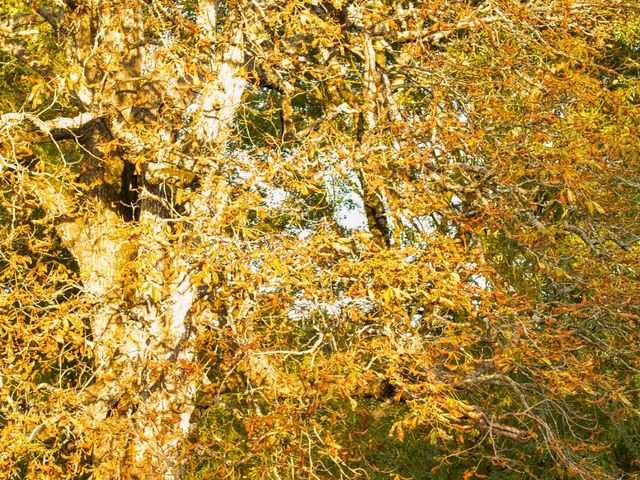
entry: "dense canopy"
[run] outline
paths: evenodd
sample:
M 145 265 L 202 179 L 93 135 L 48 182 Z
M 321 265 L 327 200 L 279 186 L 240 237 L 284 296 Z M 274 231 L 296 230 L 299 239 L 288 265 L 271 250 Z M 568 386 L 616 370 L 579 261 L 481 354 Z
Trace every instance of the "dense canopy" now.
M 8 479 L 181 479 L 185 478 L 344 479 L 634 479 L 640 472 L 640 6 L 637 0 L 432 0 L 428 1 L 358 0 L 4 0 L 0 9 L 0 472 Z

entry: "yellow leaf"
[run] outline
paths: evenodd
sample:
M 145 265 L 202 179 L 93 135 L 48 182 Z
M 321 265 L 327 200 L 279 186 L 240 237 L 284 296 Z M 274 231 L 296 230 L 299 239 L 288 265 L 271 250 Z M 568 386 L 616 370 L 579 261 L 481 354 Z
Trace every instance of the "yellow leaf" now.
M 410 299 L 411 297 L 411 295 L 400 289 L 394 287 L 393 289 L 395 297 L 401 299 Z
M 451 308 L 455 308 L 456 306 L 456 304 L 454 302 L 447 298 L 443 297 L 439 297 L 438 299 L 438 303 L 440 303 L 440 304 Z
M 600 214 L 604 214 L 605 212 L 603 208 L 600 204 L 595 201 L 591 200 L 590 199 L 587 203 L 587 207 L 589 211 L 590 214 L 592 215 L 596 212 Z
M 30 102 L 32 108 L 35 108 L 42 103 L 41 94 L 43 93 L 45 88 L 45 84 L 36 84 L 32 89 L 27 99 L 27 102 Z
M 598 213 L 603 214 L 605 213 L 604 209 L 600 204 L 595 201 L 592 201 L 594 207 Z
M 566 189 L 566 194 L 567 200 L 569 203 L 570 204 L 575 204 L 575 196 L 571 189 Z
M 391 303 L 389 302 L 393 299 L 394 293 L 392 288 L 388 288 L 383 292 L 382 296 L 383 302 L 386 304 Z
M 348 247 L 342 244 L 337 242 L 333 242 L 332 245 L 333 248 L 337 251 L 343 253 L 350 253 L 351 251 L 352 250 Z
M 150 291 L 151 297 L 154 302 L 159 302 L 161 299 L 161 292 L 159 288 L 155 285 L 152 285 Z

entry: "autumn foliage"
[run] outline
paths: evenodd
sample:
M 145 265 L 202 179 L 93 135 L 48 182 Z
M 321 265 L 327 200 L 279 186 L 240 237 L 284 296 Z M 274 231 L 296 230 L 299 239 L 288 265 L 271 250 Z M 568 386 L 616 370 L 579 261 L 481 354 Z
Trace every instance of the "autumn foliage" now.
M 0 10 L 0 479 L 342 478 L 347 479 L 636 479 L 640 471 L 640 8 L 638 1 L 328 1 L 10 0 Z

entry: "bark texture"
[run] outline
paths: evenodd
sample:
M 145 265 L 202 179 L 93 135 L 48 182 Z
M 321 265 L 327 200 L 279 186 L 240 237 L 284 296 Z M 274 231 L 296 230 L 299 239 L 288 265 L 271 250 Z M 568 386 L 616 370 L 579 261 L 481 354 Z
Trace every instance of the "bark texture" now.
M 200 63 L 199 86 L 187 94 L 176 95 L 175 84 L 166 78 L 166 65 L 153 56 L 145 38 L 142 12 L 147 6 L 137 0 L 110 1 L 90 0 L 68 6 L 64 22 L 74 34 L 67 35 L 66 56 L 74 61 L 70 77 L 77 106 L 91 114 L 91 121 L 71 130 L 85 153 L 79 179 L 90 191 L 82 205 L 77 205 L 69 193 L 46 184 L 38 193 L 59 225 L 59 234 L 78 262 L 84 289 L 95 305 L 91 326 L 96 364 L 95 383 L 88 391 L 94 440 L 93 458 L 96 479 L 141 478 L 179 479 L 183 475 L 178 446 L 188 431 L 199 375 L 190 341 L 195 332 L 193 317 L 197 292 L 191 280 L 190 259 L 182 256 L 170 221 L 177 216 L 173 200 L 177 183 L 198 179 L 203 193 L 186 203 L 184 214 L 196 217 L 223 209 L 223 199 L 215 194 L 215 158 L 223 148 L 244 88 L 242 17 L 229 13 L 225 29 L 228 41 L 216 37 L 216 2 L 200 3 L 197 34 L 205 48 Z M 211 153 L 206 163 L 175 153 L 195 151 L 205 148 Z M 192 116 L 187 128 L 183 125 L 185 115 Z M 162 108 L 173 111 L 171 115 L 163 115 Z M 182 128 L 180 139 L 174 133 Z

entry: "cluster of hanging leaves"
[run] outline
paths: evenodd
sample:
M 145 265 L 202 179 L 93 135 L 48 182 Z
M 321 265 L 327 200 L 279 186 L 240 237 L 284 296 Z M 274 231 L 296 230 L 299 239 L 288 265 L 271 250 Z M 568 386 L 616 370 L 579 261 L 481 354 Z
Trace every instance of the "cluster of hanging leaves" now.
M 194 343 L 206 380 L 199 390 L 192 434 L 182 449 L 190 478 L 604 478 L 634 477 L 640 470 L 639 420 L 640 229 L 639 109 L 640 7 L 636 2 L 523 2 L 511 0 L 403 2 L 281 1 L 221 4 L 220 45 L 225 45 L 235 9 L 250 8 L 255 24 L 238 21 L 246 36 L 245 93 L 224 153 L 215 156 L 216 189 L 211 218 L 181 216 L 181 206 L 199 195 L 198 184 L 174 188 L 171 224 L 164 232 L 164 255 L 184 255 L 201 296 L 191 317 L 198 335 Z M 75 142 L 30 145 L 7 123 L 3 128 L 0 164 L 0 383 L 1 470 L 11 478 L 80 478 L 91 462 L 83 406 L 93 381 L 91 310 L 73 257 L 61 243 L 36 191 L 40 181 L 73 183 L 80 171 Z M 30 111 L 43 120 L 77 113 L 70 93 L 76 87 L 55 38 L 69 33 L 29 19 L 3 31 L 2 112 Z M 162 76 L 189 75 L 197 91 L 199 44 L 194 39 L 196 6 L 189 2 L 127 2 L 143 11 L 149 52 Z M 159 143 L 153 121 L 135 127 L 153 152 L 172 145 Z M 131 293 L 144 288 L 143 258 L 129 262 Z M 188 123 L 171 98 L 160 122 Z M 36 14 L 10 1 L 0 13 L 7 19 Z M 118 236 L 142 235 L 136 223 L 122 221 Z M 185 148 L 182 154 L 206 159 L 212 152 Z M 124 140 L 103 150 L 128 148 Z M 79 198 L 92 186 L 79 184 Z M 164 296 L 160 285 L 151 298 Z

